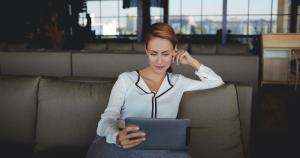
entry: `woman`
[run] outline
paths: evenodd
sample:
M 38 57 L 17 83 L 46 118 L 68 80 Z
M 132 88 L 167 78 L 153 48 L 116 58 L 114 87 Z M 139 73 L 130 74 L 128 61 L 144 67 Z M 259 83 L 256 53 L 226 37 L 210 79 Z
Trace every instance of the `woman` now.
M 128 158 L 135 157 L 143 157 L 147 158 L 154 157 L 158 158 L 160 157 L 185 158 L 190 157 L 187 153 L 180 151 L 156 150 L 139 150 L 130 148 L 138 145 L 147 139 L 147 134 L 139 130 L 139 127 L 135 126 L 124 127 L 124 119 L 128 117 L 168 118 L 176 118 L 181 98 L 184 92 L 188 91 L 212 88 L 219 86 L 223 83 L 222 79 L 209 68 L 202 64 L 190 55 L 186 50 L 176 50 L 177 41 L 174 30 L 168 24 L 160 23 L 156 23 L 151 26 L 150 30 L 145 39 L 145 49 L 148 60 L 148 66 L 140 70 L 121 73 L 112 89 L 107 108 L 101 116 L 101 119 L 98 124 L 97 132 L 97 136 L 90 148 L 86 158 L 110 157 L 111 158 L 124 157 Z M 195 69 L 195 73 L 201 80 L 193 80 L 185 77 L 179 74 L 172 74 L 171 63 L 189 65 Z

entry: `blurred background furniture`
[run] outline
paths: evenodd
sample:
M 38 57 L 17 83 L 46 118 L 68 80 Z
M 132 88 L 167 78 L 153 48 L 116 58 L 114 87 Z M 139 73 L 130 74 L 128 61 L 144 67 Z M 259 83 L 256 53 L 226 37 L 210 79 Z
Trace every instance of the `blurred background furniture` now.
M 300 34 L 298 33 L 277 33 L 275 34 L 269 33 L 265 34 L 262 34 L 262 74 L 261 85 L 271 83 L 282 84 L 286 84 L 289 82 L 290 68 L 291 50 L 294 49 L 300 49 Z
M 299 68 L 300 64 L 299 66 L 300 62 L 299 64 L 300 60 L 299 62 L 300 58 L 300 49 L 294 49 L 291 51 L 292 53 L 290 66 L 290 70 L 291 74 L 292 75 L 295 82 L 294 83 L 294 87 L 296 91 L 298 83 L 299 77 Z

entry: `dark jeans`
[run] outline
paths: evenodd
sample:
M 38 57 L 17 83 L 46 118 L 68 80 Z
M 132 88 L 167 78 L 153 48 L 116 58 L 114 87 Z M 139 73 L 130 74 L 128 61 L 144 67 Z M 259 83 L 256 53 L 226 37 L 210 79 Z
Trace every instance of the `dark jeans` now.
M 191 158 L 191 156 L 187 153 L 183 151 L 179 151 L 161 150 L 147 150 L 127 149 L 123 149 L 114 144 L 112 144 L 106 143 L 105 137 L 103 137 L 97 136 L 94 140 L 90 147 L 88 152 L 86 158 Z

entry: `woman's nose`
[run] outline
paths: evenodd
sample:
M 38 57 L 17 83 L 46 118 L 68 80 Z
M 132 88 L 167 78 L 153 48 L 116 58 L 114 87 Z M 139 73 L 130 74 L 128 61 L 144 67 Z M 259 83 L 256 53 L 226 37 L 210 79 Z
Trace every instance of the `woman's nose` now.
M 162 62 L 162 58 L 159 54 L 157 58 L 157 63 L 160 64 Z

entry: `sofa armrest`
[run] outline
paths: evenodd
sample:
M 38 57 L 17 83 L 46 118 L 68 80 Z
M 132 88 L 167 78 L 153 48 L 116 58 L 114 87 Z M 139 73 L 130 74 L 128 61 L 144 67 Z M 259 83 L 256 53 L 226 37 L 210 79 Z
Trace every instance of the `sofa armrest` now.
M 236 84 L 236 88 L 238 100 L 239 112 L 241 124 L 242 142 L 244 145 L 244 149 L 246 157 L 250 158 L 250 141 L 251 123 L 252 105 L 252 93 L 253 89 L 251 86 L 239 84 Z

